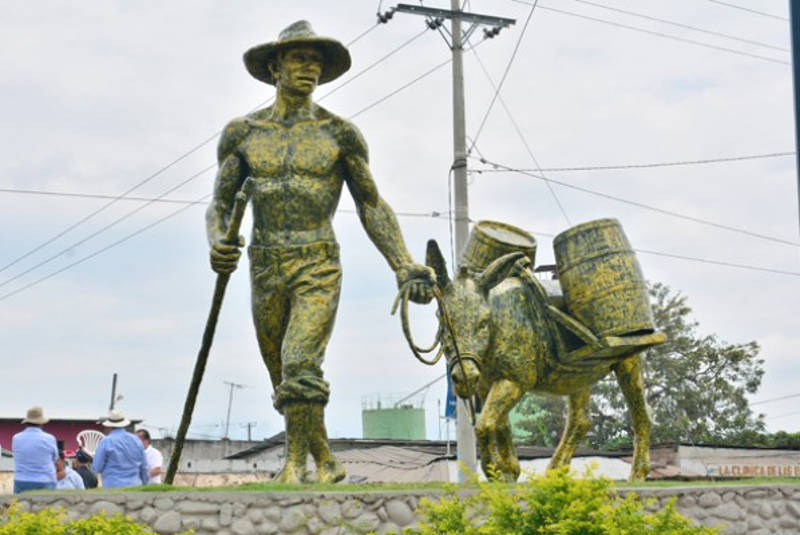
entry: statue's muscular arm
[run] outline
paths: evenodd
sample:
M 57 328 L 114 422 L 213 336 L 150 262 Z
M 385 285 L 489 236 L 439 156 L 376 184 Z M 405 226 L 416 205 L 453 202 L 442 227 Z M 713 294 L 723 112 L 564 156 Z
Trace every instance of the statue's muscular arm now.
M 340 129 L 340 149 L 345 169 L 345 178 L 348 188 L 354 199 L 360 219 L 369 237 L 386 259 L 397 278 L 398 286 L 412 279 L 423 280 L 432 285 L 433 273 L 427 266 L 416 264 L 407 249 L 396 217 L 389 205 L 378 194 L 377 187 L 369 169 L 367 146 L 357 127 L 343 120 Z M 418 301 L 430 301 L 429 285 L 417 284 L 412 290 L 412 296 Z
M 244 119 L 235 119 L 228 124 L 222 134 L 218 147 L 218 156 L 219 168 L 215 183 L 212 200 L 206 212 L 206 224 L 208 241 L 211 247 L 211 265 L 215 272 L 222 273 L 229 273 L 235 270 L 241 253 L 239 248 L 243 243 L 230 244 L 223 241 L 229 224 L 235 195 L 244 181 L 247 175 L 246 165 L 236 149 L 238 145 L 250 130 Z

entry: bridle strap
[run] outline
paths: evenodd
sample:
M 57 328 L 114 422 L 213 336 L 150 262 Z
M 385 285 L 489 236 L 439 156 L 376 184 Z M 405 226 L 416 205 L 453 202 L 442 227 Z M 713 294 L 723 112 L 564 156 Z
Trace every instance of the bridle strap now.
M 436 286 L 432 288 L 434 299 L 436 300 L 440 315 L 439 327 L 433 343 L 429 348 L 421 348 L 414 343 L 410 330 L 408 315 L 408 303 L 410 299 L 410 287 L 411 283 L 424 281 L 412 279 L 404 283 L 399 290 L 392 307 L 392 315 L 394 315 L 399 304 L 401 308 L 401 322 L 404 334 L 412 352 L 419 361 L 427 365 L 434 365 L 439 361 L 444 353 L 444 346 L 441 341 L 446 328 L 453 344 L 455 354 L 448 363 L 448 374 L 454 365 L 458 365 L 462 374 L 466 379 L 467 374 L 462 360 L 472 360 L 480 371 L 481 365 L 480 357 L 471 351 L 463 354 L 459 351 L 457 340 L 440 288 Z M 471 423 L 474 428 L 475 422 L 475 409 L 471 397 L 464 398 L 469 408 Z M 432 352 L 438 344 L 439 348 L 436 355 L 432 360 L 425 359 L 421 354 Z

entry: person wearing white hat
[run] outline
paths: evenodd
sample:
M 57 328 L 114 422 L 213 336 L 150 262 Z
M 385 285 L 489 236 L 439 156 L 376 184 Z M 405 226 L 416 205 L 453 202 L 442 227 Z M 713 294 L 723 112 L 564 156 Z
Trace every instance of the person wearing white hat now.
M 125 429 L 132 423 L 118 410 L 112 410 L 106 420 L 102 422 L 103 427 L 110 428 L 109 434 L 100 441 L 94 456 L 93 469 L 102 476 L 102 488 L 112 488 L 136 486 L 147 484 L 149 477 L 148 467 L 144 449 L 140 440 Z
M 55 464 L 59 457 L 57 442 L 54 436 L 41 430 L 41 426 L 50 420 L 45 417 L 42 406 L 34 406 L 27 411 L 26 418 L 21 421 L 27 426 L 24 430 L 14 435 L 12 439 L 12 450 L 14 457 L 14 494 L 30 490 L 45 489 L 54 489 L 56 485 L 56 469 Z

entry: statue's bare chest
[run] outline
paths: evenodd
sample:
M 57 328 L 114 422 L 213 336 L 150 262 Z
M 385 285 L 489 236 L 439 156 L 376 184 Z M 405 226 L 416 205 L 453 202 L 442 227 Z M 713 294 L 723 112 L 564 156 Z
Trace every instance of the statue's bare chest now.
M 251 175 L 257 178 L 284 180 L 297 176 L 322 178 L 331 175 L 339 159 L 339 146 L 331 132 L 317 121 L 310 121 L 288 126 L 271 123 L 253 129 L 239 147 L 240 153 L 249 168 Z

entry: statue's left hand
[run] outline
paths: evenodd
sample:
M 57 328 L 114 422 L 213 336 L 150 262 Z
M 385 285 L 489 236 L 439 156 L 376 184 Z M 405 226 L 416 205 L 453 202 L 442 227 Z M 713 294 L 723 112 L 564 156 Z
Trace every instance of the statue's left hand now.
M 435 274 L 433 269 L 425 265 L 415 264 L 407 264 L 398 269 L 396 273 L 398 287 L 401 288 L 405 283 L 410 283 L 409 298 L 416 303 L 425 304 L 431 301 L 433 297 L 433 288 L 435 284 Z

